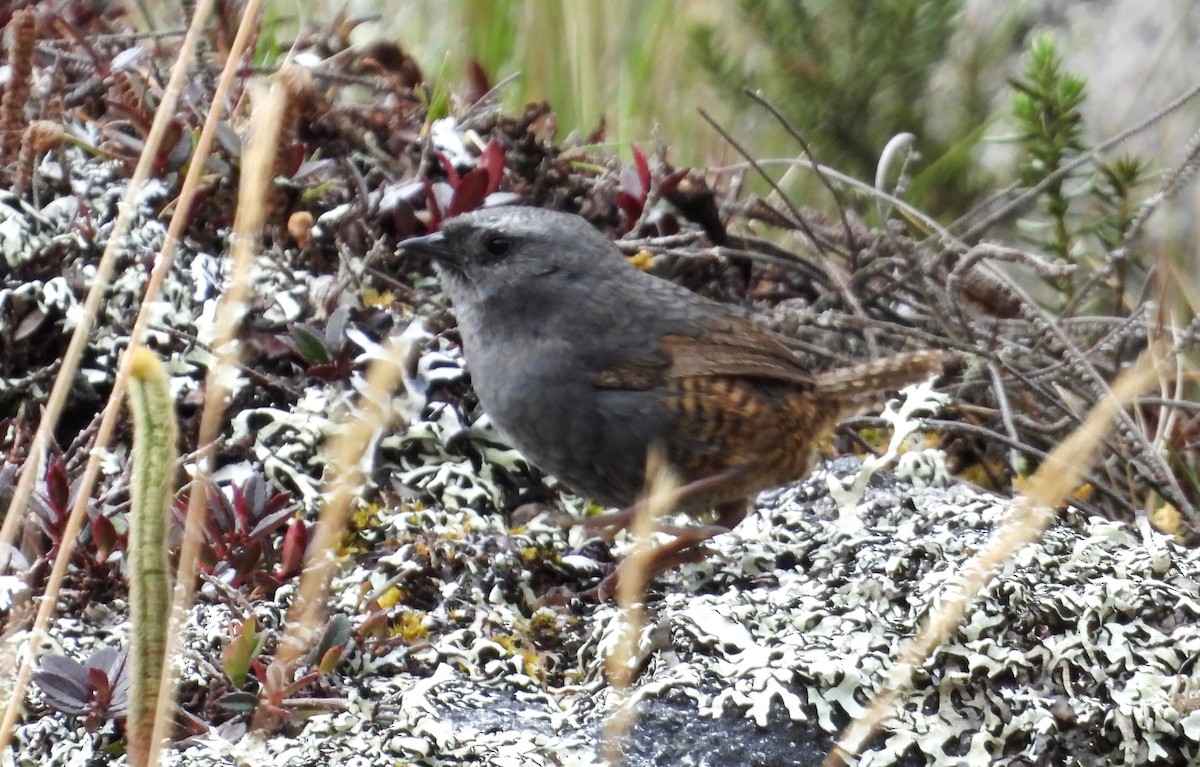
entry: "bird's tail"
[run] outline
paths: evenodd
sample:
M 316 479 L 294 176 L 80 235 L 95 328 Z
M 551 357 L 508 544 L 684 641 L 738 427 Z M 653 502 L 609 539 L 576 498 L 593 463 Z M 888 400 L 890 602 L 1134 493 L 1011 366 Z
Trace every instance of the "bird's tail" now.
M 923 350 L 902 353 L 869 362 L 832 370 L 816 375 L 816 391 L 830 399 L 847 404 L 851 404 L 871 399 L 885 392 L 895 390 L 942 373 L 955 358 L 952 354 L 943 351 Z

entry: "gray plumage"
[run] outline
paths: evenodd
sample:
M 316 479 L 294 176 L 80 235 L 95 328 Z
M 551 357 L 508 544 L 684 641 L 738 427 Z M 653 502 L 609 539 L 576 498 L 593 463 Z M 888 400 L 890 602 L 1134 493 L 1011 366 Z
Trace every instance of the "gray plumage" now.
M 446 221 L 441 232 L 404 242 L 404 249 L 432 258 L 457 313 L 467 363 L 479 400 L 505 438 L 536 465 L 592 499 L 613 506 L 630 506 L 643 489 L 647 451 L 660 443 L 685 483 L 725 476 L 729 478 L 689 497 L 686 509 L 710 508 L 801 477 L 808 471 L 812 445 L 862 392 L 893 388 L 925 377 L 942 366 L 938 353 L 912 353 L 814 378 L 773 334 L 734 314 L 729 308 L 633 267 L 609 240 L 579 216 L 533 208 L 507 207 L 474 211 Z
M 666 281 L 644 273 L 626 261 L 614 244 L 577 216 L 534 208 L 505 207 L 467 213 L 446 222 L 437 239 L 435 265 L 454 307 L 473 384 L 483 407 L 503 436 L 532 462 L 591 499 L 616 507 L 631 503 L 642 489 L 647 447 L 665 429 L 661 392 L 645 389 L 598 388 L 591 378 L 635 357 L 651 367 L 669 364 L 659 339 L 664 332 L 695 335 L 694 322 L 707 314 L 729 312 L 724 307 Z M 488 253 L 488 240 L 507 237 L 512 249 L 501 258 Z M 408 242 L 405 249 L 429 252 Z

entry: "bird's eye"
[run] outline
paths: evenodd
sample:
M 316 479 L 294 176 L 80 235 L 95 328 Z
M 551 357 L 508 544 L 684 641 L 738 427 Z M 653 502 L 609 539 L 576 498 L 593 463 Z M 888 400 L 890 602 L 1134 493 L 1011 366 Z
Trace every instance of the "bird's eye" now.
M 511 249 L 513 243 L 509 238 L 501 236 L 493 236 L 485 240 L 484 246 L 488 253 L 496 257 L 501 257 L 507 255 Z

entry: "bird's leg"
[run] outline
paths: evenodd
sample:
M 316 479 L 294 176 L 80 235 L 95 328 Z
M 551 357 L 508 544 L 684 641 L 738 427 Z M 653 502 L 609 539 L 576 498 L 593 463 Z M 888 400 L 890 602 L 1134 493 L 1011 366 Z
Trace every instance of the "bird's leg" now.
M 696 480 L 676 488 L 673 506 L 688 506 L 691 502 L 701 498 L 709 493 L 741 478 L 750 470 L 751 466 L 739 466 L 723 470 L 713 475 Z M 640 499 L 633 504 L 618 511 L 572 521 L 582 526 L 587 532 L 599 534 L 609 541 L 621 530 L 627 529 L 638 514 L 642 513 L 645 506 L 645 499 Z M 659 530 L 675 536 L 684 535 L 689 530 L 704 529 L 688 526 L 661 526 Z
M 678 528 L 674 539 L 651 550 L 646 559 L 646 568 L 641 579 L 646 584 L 659 575 L 682 564 L 700 561 L 710 553 L 702 544 L 716 535 L 728 532 L 745 518 L 749 508 L 749 499 L 740 499 L 723 503 L 716 507 L 716 518 L 712 524 Z M 629 576 L 627 572 L 630 560 L 626 559 L 594 589 L 594 593 L 598 601 L 606 601 L 614 595 L 620 578 Z
M 599 534 L 603 537 L 610 540 L 618 532 L 629 527 L 633 520 L 643 507 L 643 503 L 640 501 L 617 511 L 581 518 L 576 517 L 569 520 L 567 524 L 581 526 L 586 532 Z

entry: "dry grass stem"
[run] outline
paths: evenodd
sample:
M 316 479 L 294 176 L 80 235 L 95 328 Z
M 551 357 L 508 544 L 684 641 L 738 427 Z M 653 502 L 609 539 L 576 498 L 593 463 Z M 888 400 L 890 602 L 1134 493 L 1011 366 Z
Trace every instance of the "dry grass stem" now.
M 193 480 L 203 480 L 211 474 L 212 447 L 215 443 L 224 417 L 224 404 L 231 380 L 236 374 L 240 349 L 237 336 L 252 287 L 252 269 L 258 250 L 278 144 L 278 131 L 288 104 L 288 91 L 281 78 L 276 77 L 252 112 L 251 139 L 244 156 L 232 242 L 230 283 L 217 310 L 213 345 L 216 359 L 206 379 L 204 408 L 202 412 L 197 443 L 200 447 Z M 177 620 L 191 603 L 196 562 L 202 542 L 202 530 L 208 507 L 204 481 L 193 481 L 182 542 L 172 618 Z M 247 7 L 239 34 L 256 23 L 258 3 L 252 1 Z M 169 635 L 177 637 L 178 631 L 170 630 Z
M 602 746 L 602 758 L 611 765 L 620 764 L 621 746 L 636 718 L 630 695 L 630 688 L 639 654 L 639 637 L 645 625 L 643 604 L 650 560 L 653 555 L 653 538 L 659 518 L 670 513 L 677 502 L 678 478 L 672 470 L 661 450 L 651 450 L 647 460 L 647 494 L 629 528 L 635 546 L 622 563 L 616 591 L 616 600 L 621 613 L 620 638 L 606 663 L 610 684 L 623 700 L 606 724 Z
M 306 564 L 285 624 L 287 628 L 273 662 L 287 674 L 292 673 L 303 654 L 313 647 L 325 618 L 328 592 L 336 559 L 337 542 L 345 527 L 355 498 L 363 483 L 361 467 L 366 450 L 380 425 L 388 423 L 392 418 L 391 396 L 403 378 L 403 361 L 412 357 L 410 345 L 418 342 L 409 337 L 393 336 L 383 346 L 383 357 L 373 361 L 367 371 L 361 401 L 352 418 L 334 430 L 336 435 L 329 450 L 332 475 L 314 531 Z M 260 708 L 255 714 L 251 729 L 263 727 L 268 715 Z
M 234 83 L 243 54 L 257 30 L 259 0 L 248 0 L 236 35 L 217 86 L 171 221 L 161 257 L 152 276 L 146 295 L 156 294 L 172 260 L 178 239 L 187 220 L 205 164 L 222 118 L 222 108 Z M 192 603 L 196 560 L 201 542 L 200 515 L 207 512 L 202 483 L 195 482 L 177 570 L 158 698 L 153 730 L 149 744 L 148 763 L 157 765 L 161 748 L 173 719 L 173 709 L 178 682 L 173 660 L 179 641 L 183 618 Z M 220 387 L 216 379 L 224 364 L 236 364 L 235 351 L 232 361 L 216 354 L 218 361 L 209 375 L 205 410 L 201 421 L 200 452 L 197 461 L 197 475 L 209 468 L 206 461 L 215 433 L 205 439 L 205 425 L 219 424 L 224 396 L 210 396 Z M 243 297 L 248 292 L 249 268 L 238 270 L 235 260 L 232 283 L 222 305 L 228 300 L 230 292 Z M 231 336 L 217 335 L 216 348 L 229 350 Z M 148 300 L 138 318 L 138 328 L 150 318 L 145 310 Z M 219 319 L 218 332 L 234 333 L 237 327 L 221 327 Z M 245 230 L 254 236 L 261 231 L 261 215 L 257 227 Z M 198 495 L 202 512 L 193 515 Z M 251 259 L 253 252 L 242 253 L 235 247 L 235 253 Z M 209 415 L 209 407 L 217 407 L 217 416 Z M 247 179 L 244 174 L 242 192 L 246 189 Z M 224 311 L 218 313 L 218 318 L 226 316 Z M 261 185 L 265 182 L 259 177 L 256 181 Z

